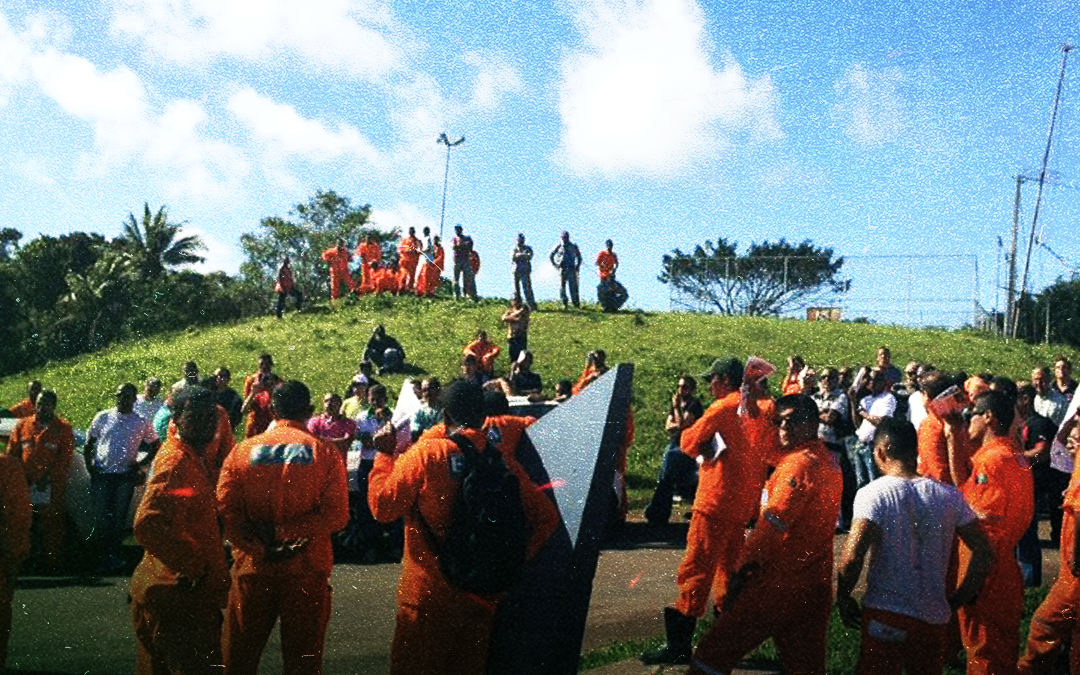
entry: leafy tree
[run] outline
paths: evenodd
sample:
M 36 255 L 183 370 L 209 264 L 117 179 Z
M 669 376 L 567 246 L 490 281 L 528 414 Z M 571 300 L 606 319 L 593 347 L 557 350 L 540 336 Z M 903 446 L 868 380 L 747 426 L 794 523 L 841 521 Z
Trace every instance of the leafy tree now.
M 1037 343 L 1046 341 L 1047 315 L 1049 312 L 1049 341 L 1063 343 L 1080 348 L 1080 275 L 1075 274 L 1068 278 L 1061 277 L 1035 297 L 1025 294 L 1016 301 L 1021 305 L 1017 333 L 1020 338 Z
M 14 252 L 18 250 L 18 243 L 23 235 L 19 230 L 12 228 L 3 228 L 0 232 L 0 262 L 5 262 L 11 260 Z
M 83 273 L 70 273 L 64 277 L 70 291 L 57 303 L 61 314 L 59 323 L 77 347 L 93 349 L 106 345 L 124 332 L 126 311 L 130 306 L 129 285 L 137 276 L 135 265 L 131 258 L 122 252 L 110 250 L 105 252 L 94 265 Z M 84 344 L 77 344 L 81 335 Z
M 850 287 L 850 282 L 837 279 L 844 261 L 843 257 L 835 257 L 832 249 L 816 247 L 808 240 L 796 245 L 784 241 L 753 243 L 745 254 L 739 256 L 736 243 L 720 238 L 714 243 L 708 240 L 688 254 L 676 249 L 662 258 L 663 269 L 659 280 L 711 310 L 730 315 L 741 314 L 756 316 L 776 315 L 803 306 L 826 294 L 846 292 Z
M 207 249 L 201 239 L 196 235 L 180 237 L 180 233 L 186 222 L 176 223 L 169 222 L 166 207 L 162 205 L 156 214 L 152 214 L 148 203 L 144 203 L 144 210 L 141 220 L 137 220 L 134 214 L 129 214 L 128 219 L 124 221 L 124 234 L 114 242 L 119 248 L 129 254 L 137 267 L 139 278 L 144 281 L 161 278 L 168 268 L 205 261 L 195 252 Z
M 102 236 L 94 233 L 74 232 L 60 237 L 42 236 L 31 241 L 17 251 L 13 259 L 18 281 L 18 296 L 21 302 L 34 309 L 49 312 L 63 296 L 69 293 L 65 277 L 66 273 L 82 274 L 95 264 L 107 246 L 106 241 Z
M 325 289 L 327 277 L 326 265 L 321 259 L 322 251 L 334 246 L 337 238 L 344 239 L 349 250 L 353 252 L 363 236 L 370 236 L 383 247 L 385 257 L 398 235 L 397 231 L 385 232 L 370 227 L 371 205 L 355 207 L 347 197 L 340 196 L 333 191 L 319 191 L 306 202 L 298 204 L 290 211 L 291 220 L 273 216 L 262 219 L 259 232 L 243 234 L 240 242 L 248 258 L 241 267 L 242 275 L 251 283 L 270 290 L 283 257 L 289 256 L 296 281 L 305 294 L 313 294 L 316 289 Z

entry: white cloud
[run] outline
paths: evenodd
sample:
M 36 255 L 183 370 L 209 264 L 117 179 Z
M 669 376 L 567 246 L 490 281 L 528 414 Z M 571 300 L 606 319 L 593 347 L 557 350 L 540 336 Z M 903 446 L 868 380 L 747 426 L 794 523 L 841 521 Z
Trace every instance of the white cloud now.
M 833 107 L 833 115 L 841 123 L 846 134 L 854 141 L 868 145 L 876 145 L 896 140 L 907 125 L 903 96 L 900 90 L 907 80 L 898 68 L 871 69 L 862 64 L 855 64 L 833 86 L 840 100 Z
M 372 209 L 371 223 L 380 230 L 387 231 L 397 228 L 402 234 L 407 233 L 409 227 L 414 227 L 419 237 L 425 226 L 430 228 L 433 234 L 438 235 L 438 221 L 427 214 L 414 205 L 409 203 L 400 202 L 389 208 L 385 209 Z
M 35 52 L 46 48 L 64 45 L 70 41 L 72 29 L 63 16 L 53 13 L 39 12 L 25 17 L 22 31 L 17 31 L 4 14 L 0 13 L 0 109 L 7 104 L 14 88 L 30 79 L 30 66 L 31 58 Z
M 203 228 L 186 225 L 182 230 L 179 236 L 198 236 L 206 246 L 206 249 L 198 252 L 206 261 L 190 266 L 196 271 L 202 273 L 221 271 L 232 275 L 236 275 L 245 258 L 236 243 L 226 243 L 217 237 L 217 235 Z
M 314 160 L 334 159 L 346 156 L 355 158 L 373 166 L 382 163 L 379 153 L 368 139 L 352 126 L 340 123 L 332 130 L 319 121 L 303 117 L 293 106 L 277 103 L 261 95 L 248 87 L 230 96 L 227 106 L 228 110 L 262 143 L 274 154 L 303 157 Z
M 463 58 L 466 64 L 476 70 L 471 105 L 482 111 L 489 112 L 498 108 L 505 95 L 520 92 L 523 88 L 522 78 L 517 69 L 500 55 L 473 53 L 466 53 Z
M 311 66 L 368 79 L 380 79 L 399 65 L 402 58 L 401 44 L 408 44 L 410 39 L 387 6 L 376 0 L 213 0 L 112 0 L 113 29 L 138 41 L 150 52 L 172 61 L 189 64 L 208 63 L 224 55 L 257 62 L 272 57 L 296 57 Z
M 704 12 L 691 0 L 590 0 L 577 3 L 572 9 L 574 21 L 584 44 L 562 62 L 559 105 L 563 126 L 563 151 L 570 166 L 579 171 L 673 173 L 699 160 L 713 157 L 730 145 L 735 134 L 744 134 L 756 142 L 781 138 L 782 132 L 777 117 L 778 95 L 769 75 L 751 80 L 729 55 L 719 67 L 714 63 L 706 37 Z

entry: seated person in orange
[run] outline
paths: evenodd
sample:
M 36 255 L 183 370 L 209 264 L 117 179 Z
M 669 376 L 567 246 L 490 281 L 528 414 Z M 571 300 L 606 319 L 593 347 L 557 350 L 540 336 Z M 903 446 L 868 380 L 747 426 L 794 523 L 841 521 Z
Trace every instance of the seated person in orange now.
M 480 330 L 477 339 L 467 345 L 463 351 L 464 355 L 472 355 L 476 357 L 478 367 L 483 373 L 489 377 L 493 376 L 495 359 L 501 352 L 501 347 L 491 342 L 485 330 Z
M 614 278 L 616 272 L 619 265 L 618 257 L 613 251 L 613 241 L 609 238 L 605 243 L 606 248 L 599 253 L 595 262 L 598 268 L 601 282 Z
M 550 498 L 533 485 L 506 443 L 491 444 L 484 430 L 483 393 L 479 386 L 458 381 L 444 392 L 444 417 L 449 439 L 426 434 L 404 454 L 394 455 L 393 429 L 385 427 L 376 437 L 377 458 L 369 480 L 369 505 L 376 518 L 386 523 L 405 516 L 407 522 L 405 554 L 397 598 L 398 610 L 390 657 L 390 675 L 421 673 L 428 675 L 483 675 L 487 665 L 489 639 L 496 611 L 507 594 L 500 592 L 468 592 L 452 585 L 443 574 L 434 550 L 447 535 L 458 488 L 457 467 L 461 466 L 462 451 L 455 438 L 470 444 L 480 453 L 499 452 L 508 470 L 517 479 L 528 528 L 526 556 L 534 556 L 553 533 L 559 518 Z
M 43 385 L 40 381 L 34 380 L 29 383 L 27 391 L 27 398 L 12 406 L 8 411 L 8 416 L 16 418 L 22 418 L 31 416 L 35 414 L 37 396 L 41 393 Z
M 577 381 L 572 388 L 572 393 L 575 395 L 596 379 L 607 372 L 608 368 L 606 364 L 606 352 L 600 348 L 587 355 L 585 368 Z
M 392 295 L 396 294 L 398 289 L 396 273 L 391 266 L 378 263 L 373 263 L 373 273 L 376 293 L 380 295 L 387 293 Z
M 827 631 L 832 605 L 833 542 L 842 489 L 842 474 L 836 459 L 818 438 L 818 409 L 812 398 L 801 394 L 784 396 L 775 403 L 781 457 L 761 496 L 760 515 L 739 556 L 738 570 L 730 579 L 719 616 L 695 650 L 688 673 L 695 675 L 730 673 L 740 660 L 767 638 L 774 639 L 785 672 L 795 675 L 825 673 Z

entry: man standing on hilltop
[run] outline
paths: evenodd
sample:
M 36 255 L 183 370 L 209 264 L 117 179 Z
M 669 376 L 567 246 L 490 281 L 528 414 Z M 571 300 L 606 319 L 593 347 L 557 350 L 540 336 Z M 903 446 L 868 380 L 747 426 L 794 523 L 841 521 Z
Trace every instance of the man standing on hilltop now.
M 560 242 L 551 252 L 549 256 L 550 262 L 560 273 L 560 296 L 564 309 L 568 308 L 567 286 L 569 288 L 569 300 L 576 308 L 580 308 L 578 285 L 579 272 L 582 260 L 579 248 L 571 241 L 569 232 L 563 230 Z
M 452 241 L 454 285 L 455 298 L 459 299 L 464 295 L 476 302 L 477 298 L 472 260 L 472 256 L 474 244 L 472 238 L 464 234 L 462 225 L 458 224 L 455 228 L 455 236 Z
M 532 311 L 537 311 L 537 305 L 533 293 L 531 282 L 531 262 L 534 254 L 532 248 L 525 243 L 525 234 L 519 233 L 517 239 L 517 244 L 512 254 L 514 285 L 514 294 L 523 298 L 525 302 Z
M 347 250 L 344 239 L 338 238 L 335 246 L 324 251 L 321 256 L 322 260 L 328 263 L 329 269 L 330 298 L 333 304 L 339 298 L 339 286 L 344 283 L 349 292 L 355 292 L 356 286 L 349 271 L 349 264 L 352 259 L 352 254 Z
M 403 272 L 402 277 L 403 283 L 399 289 L 399 293 L 412 292 L 415 287 L 415 276 L 422 250 L 423 244 L 416 236 L 414 227 L 410 227 L 407 236 L 401 239 L 398 248 L 400 268 Z

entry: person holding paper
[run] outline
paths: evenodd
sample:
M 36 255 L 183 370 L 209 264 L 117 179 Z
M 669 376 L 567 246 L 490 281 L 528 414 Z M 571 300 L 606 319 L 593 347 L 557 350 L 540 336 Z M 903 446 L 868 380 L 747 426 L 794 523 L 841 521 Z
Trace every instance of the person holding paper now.
M 667 642 L 661 649 L 642 654 L 640 660 L 648 665 L 689 663 L 692 650 L 692 639 L 697 620 L 705 615 L 711 594 L 715 593 L 714 604 L 721 606 L 744 542 L 746 525 L 755 513 L 765 478 L 765 466 L 748 443 L 742 418 L 738 414 L 744 371 L 742 362 L 735 358 L 717 359 L 701 376 L 708 383 L 715 400 L 698 420 L 682 432 L 680 445 L 683 452 L 700 462 L 698 491 L 695 498 L 685 554 L 676 578 L 680 594 L 674 606 L 665 608 L 664 614 Z
M 963 427 L 962 408 L 963 394 L 950 377 L 941 371 L 932 371 L 922 378 L 920 384 L 928 400 L 925 417 L 918 428 L 918 469 L 920 474 L 948 485 L 959 486 L 965 481 L 970 471 L 971 448 Z

